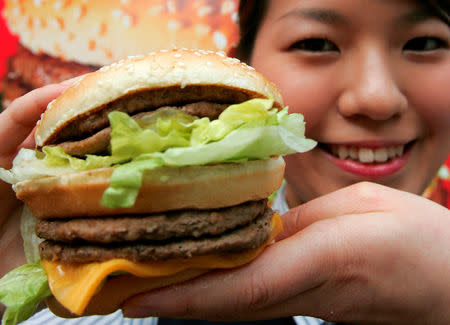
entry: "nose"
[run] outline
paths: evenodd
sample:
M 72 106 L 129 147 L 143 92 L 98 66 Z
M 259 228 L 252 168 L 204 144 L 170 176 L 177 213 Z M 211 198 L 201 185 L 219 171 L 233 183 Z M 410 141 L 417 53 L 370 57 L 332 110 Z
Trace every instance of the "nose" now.
M 338 109 L 341 115 L 348 117 L 357 115 L 366 116 L 373 120 L 386 120 L 401 114 L 406 110 L 408 105 L 406 96 L 401 91 L 394 77 L 394 69 L 389 60 L 388 54 L 384 54 L 383 51 L 372 47 L 365 51 L 361 51 L 350 60 L 346 67 L 347 83 L 338 100 Z

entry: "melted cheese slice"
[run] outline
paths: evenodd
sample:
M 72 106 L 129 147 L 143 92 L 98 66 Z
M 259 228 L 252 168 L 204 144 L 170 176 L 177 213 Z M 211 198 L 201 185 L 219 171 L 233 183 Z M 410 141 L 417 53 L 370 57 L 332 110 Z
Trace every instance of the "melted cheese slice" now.
M 211 269 L 224 268 L 233 268 L 247 263 L 260 254 L 264 247 L 271 243 L 282 230 L 281 218 L 277 213 L 272 217 L 271 226 L 271 234 L 266 244 L 261 247 L 243 253 L 197 256 L 187 259 L 179 259 L 138 263 L 123 259 L 114 259 L 103 262 L 84 264 L 66 264 L 44 260 L 40 261 L 47 275 L 51 291 L 58 302 L 72 313 L 78 315 L 82 315 L 91 300 L 98 300 L 101 305 L 102 299 L 115 300 L 108 309 L 100 313 L 110 313 L 117 309 L 124 300 L 132 295 L 175 282 L 179 282 L 199 275 Z M 130 274 L 134 276 L 138 285 L 131 286 L 127 289 L 126 283 L 130 281 Z M 114 276 L 107 279 L 107 277 L 116 272 L 127 273 L 126 275 Z M 115 284 L 115 290 L 109 288 L 110 282 Z M 168 281 L 168 278 L 176 276 L 176 281 Z M 152 283 L 148 278 L 155 278 Z M 140 280 L 135 277 L 146 278 Z M 105 281 L 109 284 L 104 286 Z

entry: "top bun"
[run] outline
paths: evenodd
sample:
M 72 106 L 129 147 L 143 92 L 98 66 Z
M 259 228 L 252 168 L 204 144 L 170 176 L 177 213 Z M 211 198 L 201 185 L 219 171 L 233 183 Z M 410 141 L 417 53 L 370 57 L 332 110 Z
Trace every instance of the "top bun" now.
M 214 2 L 201 0 L 193 0 L 180 2 L 172 0 L 159 0 L 143 1 L 121 0 L 91 1 L 81 0 L 5 0 L 4 17 L 11 31 L 18 35 L 21 43 L 35 53 L 43 53 L 70 61 L 99 66 L 110 64 L 131 55 L 144 54 L 152 51 L 182 47 L 207 49 L 218 51 L 227 51 L 235 46 L 238 40 L 238 27 L 236 23 L 238 0 L 219 0 Z
M 129 58 L 102 68 L 95 72 L 87 74 L 65 91 L 55 100 L 50 103 L 41 118 L 36 129 L 35 138 L 38 148 L 49 143 L 49 139 L 53 137 L 72 122 L 78 119 L 100 111 L 102 107 L 111 102 L 142 91 L 157 90 L 172 87 L 178 88 L 180 93 L 192 86 L 215 88 L 224 88 L 234 92 L 244 93 L 249 98 L 273 98 L 275 107 L 283 107 L 281 95 L 276 86 L 251 67 L 241 62 L 237 59 L 228 57 L 224 53 L 210 51 L 182 49 L 178 50 L 164 50 L 143 56 Z M 188 92 L 186 96 L 192 96 Z

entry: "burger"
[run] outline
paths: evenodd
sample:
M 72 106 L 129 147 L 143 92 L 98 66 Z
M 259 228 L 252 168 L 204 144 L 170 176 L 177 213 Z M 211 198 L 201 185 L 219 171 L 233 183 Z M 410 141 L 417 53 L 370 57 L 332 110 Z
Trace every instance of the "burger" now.
M 238 28 L 236 22 L 237 0 L 192 0 L 188 1 L 162 0 L 143 1 L 129 0 L 88 1 L 82 0 L 48 0 L 44 1 L 26 0 L 6 0 L 3 15 L 11 32 L 18 35 L 20 44 L 16 55 L 9 58 L 7 73 L 2 82 L 3 106 L 7 107 L 12 100 L 35 88 L 51 83 L 55 83 L 96 70 L 102 66 L 107 65 L 132 55 L 142 54 L 161 49 L 178 47 L 199 48 L 226 52 L 233 48 L 238 38 Z
M 276 87 L 252 68 L 236 59 L 211 51 L 181 49 L 154 53 L 121 61 L 86 75 L 49 104 L 37 125 L 35 135 L 37 150 L 21 149 L 10 171 L 0 171 L 0 177 L 12 183 L 18 198 L 23 201 L 37 220 L 36 233 L 44 240 L 39 246 L 40 260 L 33 271 L 40 274 L 40 280 L 32 281 L 29 275 L 23 284 L 25 271 L 7 274 L 7 285 L 0 285 L 0 298 L 9 288 L 24 301 L 36 302 L 40 299 L 27 296 L 48 284 L 52 295 L 47 302 L 56 314 L 66 316 L 105 314 L 115 311 L 130 296 L 159 287 L 190 279 L 213 269 L 238 267 L 256 258 L 281 230 L 280 216 L 269 207 L 267 198 L 281 185 L 284 169 L 282 155 L 311 150 L 316 143 L 304 137 L 304 122 L 301 114 L 289 114 Z

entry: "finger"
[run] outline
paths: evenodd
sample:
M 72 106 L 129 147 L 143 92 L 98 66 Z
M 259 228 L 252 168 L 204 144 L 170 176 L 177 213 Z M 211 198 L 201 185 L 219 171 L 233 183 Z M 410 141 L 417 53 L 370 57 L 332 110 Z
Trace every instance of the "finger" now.
M 41 115 L 45 110 L 49 102 L 61 94 L 66 89 L 85 76 L 79 76 L 64 81 L 58 84 L 53 84 L 33 90 L 23 96 L 18 98 L 11 103 L 5 111 L 0 114 L 0 140 L 3 144 L 0 148 L 0 157 L 3 157 L 0 162 L 0 166 L 8 168 L 11 163 L 12 158 L 21 144 L 21 147 L 27 147 L 34 146 L 34 141 L 32 132 Z
M 283 225 L 283 231 L 276 239 L 281 240 L 290 236 L 318 221 L 344 215 L 357 214 L 361 214 L 380 211 L 380 206 L 384 209 L 389 208 L 389 203 L 386 199 L 393 195 L 398 191 L 386 187 L 378 184 L 366 182 L 361 182 L 328 194 L 310 201 L 292 209 L 282 215 Z
M 60 84 L 51 85 L 36 89 L 13 101 L 4 112 L 0 113 L 0 139 L 2 143 L 0 150 L 0 155 L 10 154 L 15 151 L 18 146 L 22 143 L 31 132 L 35 126 L 40 116 L 44 111 L 48 103 L 62 92 L 68 86 Z
M 213 320 L 257 319 L 261 314 L 260 310 L 289 299 L 301 292 L 306 292 L 320 285 L 324 279 L 319 271 L 323 273 L 331 269 L 323 264 L 331 261 L 320 256 L 324 250 L 317 239 L 326 244 L 322 236 L 311 236 L 307 234 L 303 236 L 296 236 L 269 246 L 256 260 L 242 267 L 226 271 L 216 271 L 188 282 L 135 296 L 127 301 L 122 307 L 125 315 L 131 317 L 155 316 L 193 318 L 205 318 Z M 270 316 L 278 316 L 282 315 L 280 310 L 278 315 L 274 312 Z M 294 309 L 289 311 L 284 310 L 283 313 L 290 312 L 294 313 Z
M 35 141 L 34 137 L 35 129 L 34 127 L 32 131 L 22 143 L 19 148 L 19 149 L 23 147 L 24 148 L 31 148 L 35 147 Z

